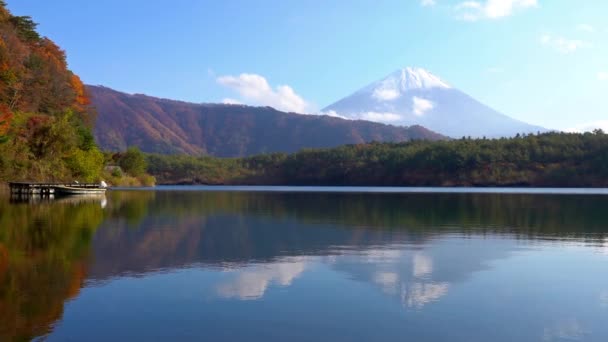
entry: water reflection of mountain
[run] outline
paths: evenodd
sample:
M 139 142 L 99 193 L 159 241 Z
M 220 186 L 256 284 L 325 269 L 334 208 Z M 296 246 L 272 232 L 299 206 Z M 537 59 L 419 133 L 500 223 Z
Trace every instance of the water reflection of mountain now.
M 455 239 L 444 239 L 434 240 L 432 244 L 426 244 L 420 249 L 409 249 L 396 246 L 386 249 L 373 249 L 362 251 L 353 255 L 347 255 L 335 259 L 332 265 L 333 269 L 346 273 L 353 279 L 369 283 L 380 288 L 383 292 L 400 300 L 405 308 L 416 309 L 438 300 L 447 294 L 452 284 L 466 280 L 474 273 L 488 268 L 490 263 L 509 256 L 513 252 L 520 248 L 513 240 L 490 238 L 472 238 L 467 240 Z
M 490 263 L 506 257 L 520 248 L 513 240 L 481 238 L 473 238 L 468 240 L 452 239 L 436 240 L 429 244 L 415 245 L 390 244 L 383 246 L 363 246 L 358 250 L 342 250 L 340 254 L 325 256 L 309 256 L 285 257 L 266 262 L 226 268 L 229 278 L 218 283 L 214 291 L 220 298 L 231 298 L 243 300 L 252 300 L 262 298 L 269 287 L 273 285 L 285 287 L 290 285 L 308 269 L 311 264 L 316 264 L 320 261 L 334 270 L 345 274 L 348 278 L 363 282 L 379 288 L 382 292 L 397 299 L 405 308 L 418 309 L 441 298 L 447 294 L 452 284 L 465 280 L 475 272 L 488 268 Z
M 96 260 L 91 269 L 91 277 L 99 279 L 130 273 L 138 274 L 156 270 L 185 267 L 194 264 L 203 264 L 222 267 L 255 261 L 266 262 L 289 256 L 337 254 L 349 249 L 368 249 L 389 244 L 408 244 L 412 249 L 421 248 L 428 241 L 449 232 L 473 236 L 505 234 L 523 239 L 550 238 L 578 238 L 596 242 L 605 235 L 608 213 L 602 209 L 608 202 L 604 196 L 518 195 L 472 194 L 351 194 L 170 192 L 157 192 L 153 200 L 147 201 L 138 218 L 117 216 L 106 221 L 96 235 L 94 244 Z M 123 202 L 138 201 L 136 197 L 147 193 L 128 193 L 131 199 Z M 457 264 L 447 267 L 454 272 L 459 272 Z M 115 201 L 127 193 L 114 193 Z

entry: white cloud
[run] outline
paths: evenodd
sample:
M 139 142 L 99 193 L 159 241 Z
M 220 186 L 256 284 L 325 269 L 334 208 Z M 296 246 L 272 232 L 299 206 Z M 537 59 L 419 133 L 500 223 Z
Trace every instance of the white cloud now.
M 483 7 L 481 3 L 477 1 L 465 1 L 456 5 L 456 9 L 483 9 Z
M 222 101 L 223 104 L 239 105 L 243 104 L 239 101 L 231 98 L 224 98 Z
M 581 133 L 584 132 L 591 132 L 596 129 L 601 129 L 606 132 L 608 132 L 608 120 L 600 120 L 598 121 L 583 123 L 567 129 L 564 131 L 569 132 Z
M 608 81 L 608 72 L 605 72 L 601 71 L 603 72 L 598 72 L 597 77 L 598 80 L 601 81 Z
M 376 89 L 375 89 L 372 95 L 374 98 L 380 101 L 388 101 L 393 100 L 399 97 L 400 93 L 398 89 L 392 88 L 378 88 Z
M 402 117 L 398 114 L 387 112 L 375 112 L 372 111 L 368 112 L 362 113 L 358 115 L 358 118 L 362 120 L 372 121 L 376 122 L 389 123 L 398 121 L 402 119 Z
M 512 15 L 517 10 L 535 7 L 539 6 L 537 0 L 486 0 L 484 1 L 465 1 L 460 3 L 455 6 L 455 10 L 457 11 L 457 17 L 463 20 L 470 21 L 476 21 L 482 19 L 496 19 L 506 17 Z
M 350 120 L 350 118 L 343 116 L 339 114 L 335 111 L 334 110 L 330 110 L 326 112 L 321 112 L 320 115 L 326 115 L 328 116 L 340 118 Z
M 343 115 L 333 110 L 329 110 L 331 111 L 321 112 L 320 115 L 328 115 L 328 116 L 340 118 L 348 120 L 363 120 L 383 123 L 388 124 L 396 122 L 401 120 L 404 118 L 400 115 L 395 113 L 387 112 L 374 112 L 376 111 L 363 112 L 352 115 L 349 117 Z
M 430 6 L 434 6 L 436 5 L 436 1 L 434 0 L 421 0 L 421 5 L 424 7 Z
M 433 109 L 434 108 L 434 104 L 433 102 L 426 99 L 414 96 L 413 99 L 412 97 L 413 103 L 412 112 L 417 116 L 422 116 L 428 111 Z
M 580 31 L 590 33 L 594 33 L 595 31 L 594 27 L 588 24 L 580 24 L 577 26 L 577 30 Z
M 566 54 L 572 53 L 583 47 L 588 46 L 586 42 L 579 40 L 572 39 L 568 39 L 561 37 L 555 37 L 548 34 L 543 34 L 540 39 L 541 44 L 545 46 L 550 47 L 561 53 Z
M 223 76 L 216 78 L 219 84 L 234 90 L 246 101 L 250 101 L 257 105 L 270 106 L 283 111 L 304 113 L 310 110 L 310 105 L 288 85 L 280 85 L 273 89 L 264 77 L 256 74 L 250 74 L 244 73 L 237 76 Z

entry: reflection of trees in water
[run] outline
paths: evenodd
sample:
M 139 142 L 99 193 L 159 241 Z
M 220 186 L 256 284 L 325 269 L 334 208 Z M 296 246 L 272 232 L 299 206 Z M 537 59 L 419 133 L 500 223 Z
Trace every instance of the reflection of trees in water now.
M 601 241 L 605 233 L 608 214 L 600 209 L 608 203 L 608 198 L 594 196 L 510 195 L 480 194 L 348 194 L 197 192 L 161 192 L 147 202 L 147 215 L 135 226 L 117 224 L 121 219 L 106 222 L 109 229 L 101 229 L 95 240 L 96 263 L 91 270 L 91 278 L 101 280 L 127 273 L 140 273 L 199 264 L 227 267 L 236 274 L 230 282 L 218 284 L 217 293 L 224 297 L 247 299 L 260 298 L 270 284 L 282 285 L 285 270 L 303 271 L 304 267 L 297 263 L 284 263 L 285 258 L 301 258 L 306 255 L 339 255 L 349 251 L 383 252 L 384 261 L 375 259 L 363 268 L 357 258 L 352 265 L 339 256 L 333 267 L 363 281 L 375 284 L 402 301 L 405 307 L 417 308 L 440 299 L 448 292 L 452 283 L 464 280 L 473 272 L 484 269 L 486 261 L 506 257 L 513 248 L 512 244 L 502 245 L 483 241 L 485 236 L 505 233 L 518 239 L 575 238 L 579 241 Z M 457 245 L 428 250 L 430 240 L 452 232 L 482 239 L 460 250 Z M 411 252 L 392 258 L 387 254 L 399 252 L 381 247 L 404 243 Z M 244 266 L 251 262 L 258 266 Z
M 154 200 L 155 196 L 155 192 L 151 191 L 111 191 L 107 193 L 108 199 L 108 213 L 109 217 L 125 223 L 131 226 L 136 226 L 147 216 L 150 206 L 150 202 Z
M 129 224 L 137 224 L 147 215 L 148 203 L 154 196 L 153 192 L 132 194 L 124 193 L 119 196 L 109 193 L 111 205 L 105 209 L 107 199 L 103 197 L 70 197 L 39 201 L 32 203 L 8 204 L 6 200 L 7 193 L 0 194 L 0 340 L 26 340 L 49 333 L 52 324 L 61 318 L 65 301 L 76 296 L 84 283 L 88 270 L 92 242 L 94 233 L 105 218 L 117 218 Z
M 48 333 L 52 324 L 62 316 L 64 301 L 77 295 L 85 278 L 92 234 L 103 219 L 103 211 L 98 201 L 78 203 L 43 203 L 35 205 L 10 205 L 0 200 L 0 288 L 0 340 L 26 340 Z
M 541 238 L 567 238 L 588 239 L 596 242 L 605 235 L 608 212 L 601 209 L 608 203 L 608 198 L 601 196 L 587 196 L 464 194 L 387 194 L 188 192 L 159 191 L 155 193 L 147 192 L 115 192 L 109 202 L 113 214 L 96 236 L 95 252 L 98 257 L 91 274 L 96 280 L 127 273 L 141 273 L 166 268 L 183 267 L 191 264 L 246 263 L 252 260 L 266 262 L 289 256 L 334 254 L 345 248 L 364 248 L 392 243 L 422 244 L 445 233 L 457 232 L 466 235 L 477 236 L 505 233 L 520 239 Z M 416 272 L 424 273 L 424 262 Z M 459 265 L 452 265 L 450 269 L 457 269 Z
M 171 215 L 177 217 L 206 214 L 221 214 L 276 217 L 289 217 L 303 223 L 331 223 L 375 229 L 399 229 L 437 231 L 443 229 L 471 230 L 477 233 L 490 232 L 508 232 L 527 236 L 542 235 L 567 236 L 592 233 L 605 233 L 608 229 L 608 212 L 602 209 L 608 205 L 608 197 L 599 195 L 541 195 L 519 194 L 449 194 L 409 193 L 405 194 L 305 193 L 255 193 L 233 192 L 158 192 L 155 201 L 151 202 L 149 210 L 153 215 Z

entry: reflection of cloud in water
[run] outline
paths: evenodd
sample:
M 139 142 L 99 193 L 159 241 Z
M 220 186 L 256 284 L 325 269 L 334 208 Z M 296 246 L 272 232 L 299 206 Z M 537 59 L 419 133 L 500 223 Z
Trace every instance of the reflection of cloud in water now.
M 552 341 L 575 340 L 579 340 L 583 338 L 587 333 L 576 318 L 562 320 L 557 322 L 551 326 L 544 329 L 543 338 L 544 341 Z
M 413 276 L 417 278 L 423 278 L 431 275 L 433 268 L 433 262 L 431 258 L 427 256 L 420 253 L 415 253 L 413 259 Z
M 473 273 L 488 269 L 491 262 L 498 259 L 509 257 L 513 251 L 518 250 L 518 243 L 512 240 L 498 238 L 494 239 L 485 237 L 462 240 L 454 239 L 437 239 L 423 245 L 396 244 L 372 247 L 368 249 L 336 256 L 335 261 L 330 264 L 333 269 L 348 274 L 351 279 L 370 283 L 379 288 L 382 292 L 400 302 L 405 308 L 418 309 L 437 301 L 448 295 L 453 283 L 467 281 Z
M 374 273 L 372 278 L 373 282 L 381 287 L 384 292 L 390 295 L 398 295 L 403 305 L 409 308 L 420 308 L 427 304 L 437 300 L 448 293 L 449 285 L 447 282 L 436 282 L 426 281 L 423 279 L 432 277 L 433 267 L 433 258 L 418 252 L 403 258 L 395 257 L 393 263 L 398 270 L 403 270 L 407 264 L 407 260 L 411 259 L 411 278 L 407 273 L 401 275 L 396 271 L 378 271 Z M 388 258 L 384 257 L 379 259 L 386 263 Z M 366 255 L 378 254 L 371 251 Z M 383 255 L 386 256 L 386 251 L 382 251 Z M 394 253 L 388 253 L 388 255 L 397 255 Z
M 253 300 L 261 298 L 269 286 L 274 283 L 283 286 L 288 286 L 306 269 L 306 263 L 303 258 L 294 258 L 286 261 L 253 266 L 239 271 L 239 274 L 231 281 L 221 284 L 217 288 L 217 292 L 219 296 L 226 298 L 235 298 L 243 300 Z
M 391 272 L 378 272 L 374 275 L 373 280 L 374 282 L 382 287 L 383 291 L 384 291 L 390 294 L 393 294 L 397 292 L 397 288 L 399 284 L 399 277 L 397 273 Z
M 607 256 L 608 256 L 608 242 L 603 242 L 598 248 L 598 252 Z
M 407 288 L 403 288 L 401 292 L 401 300 L 404 305 L 411 308 L 420 308 L 427 304 L 437 300 L 448 293 L 449 283 L 413 283 Z
M 385 262 L 389 262 L 397 260 L 401 257 L 402 254 L 400 250 L 396 249 L 370 249 L 372 250 L 367 250 L 363 253 L 365 261 L 370 263 Z

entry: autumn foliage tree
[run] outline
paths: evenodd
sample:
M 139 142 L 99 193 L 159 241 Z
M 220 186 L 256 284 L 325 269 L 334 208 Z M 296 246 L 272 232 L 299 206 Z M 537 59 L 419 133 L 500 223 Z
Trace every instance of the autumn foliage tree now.
M 4 2 L 0 0 L 0 144 L 0 180 L 29 179 L 74 179 L 93 180 L 99 177 L 103 164 L 103 157 L 93 141 L 91 131 L 95 118 L 86 89 L 80 78 L 68 69 L 65 52 L 51 40 L 38 34 L 36 30 L 37 25 L 29 16 L 14 16 L 8 11 Z

